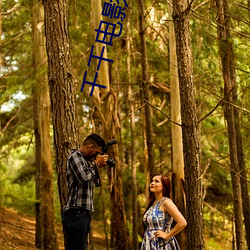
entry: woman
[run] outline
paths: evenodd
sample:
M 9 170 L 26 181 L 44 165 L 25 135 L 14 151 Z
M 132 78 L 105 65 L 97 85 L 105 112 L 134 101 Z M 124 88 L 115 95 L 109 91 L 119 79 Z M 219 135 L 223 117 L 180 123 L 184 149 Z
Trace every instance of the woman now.
M 165 175 L 159 174 L 155 174 L 151 179 L 149 190 L 150 191 L 148 205 L 145 213 L 143 219 L 144 224 L 146 229 L 145 230 L 141 247 L 141 250 L 173 250 L 180 249 L 177 241 L 174 236 L 184 229 L 187 224 L 185 219 L 173 202 L 170 198 L 170 180 Z M 176 224 L 171 230 L 171 225 L 174 219 Z

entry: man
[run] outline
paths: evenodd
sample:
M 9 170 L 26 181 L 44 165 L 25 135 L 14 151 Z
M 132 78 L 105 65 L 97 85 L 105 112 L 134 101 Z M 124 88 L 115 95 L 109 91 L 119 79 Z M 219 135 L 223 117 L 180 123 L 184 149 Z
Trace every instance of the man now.
M 90 227 L 91 216 L 90 212 L 94 211 L 93 200 L 93 186 L 97 175 L 98 167 L 102 167 L 106 166 L 106 162 L 108 159 L 108 155 L 100 155 L 102 149 L 105 145 L 105 141 L 97 134 L 90 134 L 84 141 L 78 150 L 72 150 L 72 151 L 67 160 L 67 174 L 68 196 L 66 204 L 63 210 L 62 220 L 65 245 L 65 250 L 85 250 L 87 245 L 87 238 Z

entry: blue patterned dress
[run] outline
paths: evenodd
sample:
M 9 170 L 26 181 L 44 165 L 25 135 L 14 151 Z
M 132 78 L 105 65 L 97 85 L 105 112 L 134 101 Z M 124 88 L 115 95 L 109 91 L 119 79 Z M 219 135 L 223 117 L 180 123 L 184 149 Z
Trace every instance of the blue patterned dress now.
M 162 212 L 159 208 L 160 208 L 161 204 L 167 199 L 166 197 L 161 200 L 155 205 L 153 205 L 148 209 L 143 218 L 143 222 L 147 227 L 145 231 L 141 247 L 141 250 L 176 250 L 180 249 L 178 243 L 175 238 L 176 237 L 173 237 L 166 241 L 165 239 L 155 237 L 154 234 L 157 230 L 161 230 L 167 232 L 171 231 L 171 225 L 173 221 L 173 218 L 167 213 Z

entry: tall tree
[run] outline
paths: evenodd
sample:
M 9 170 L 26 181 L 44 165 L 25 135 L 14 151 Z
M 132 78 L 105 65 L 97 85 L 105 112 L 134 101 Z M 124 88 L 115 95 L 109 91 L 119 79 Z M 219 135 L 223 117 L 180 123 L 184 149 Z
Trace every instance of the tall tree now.
M 249 20 L 248 21 L 250 27 L 250 0 L 248 0 L 248 16 Z
M 46 47 L 48 59 L 48 79 L 50 92 L 52 117 L 54 136 L 55 160 L 58 177 L 58 185 L 61 208 L 64 206 L 67 198 L 66 173 L 66 164 L 67 156 L 72 148 L 77 148 L 78 134 L 76 122 L 75 101 L 75 96 L 73 79 L 71 65 L 68 28 L 67 7 L 67 0 L 58 0 L 52 1 L 48 0 L 44 0 L 45 25 Z
M 188 225 L 187 230 L 187 249 L 193 250 L 204 249 L 203 228 L 202 200 L 201 181 L 200 175 L 201 174 L 199 154 L 198 127 L 196 107 L 194 91 L 194 84 L 193 63 L 191 45 L 190 27 L 189 27 L 191 3 L 190 4 L 185 0 L 173 0 L 173 16 L 176 39 L 176 46 L 180 89 L 181 111 L 183 141 L 184 163 L 185 183 L 186 199 L 186 205 L 187 209 L 186 216 Z
M 176 42 L 173 21 L 168 22 L 169 28 L 169 47 L 170 61 L 169 59 L 170 67 L 170 94 L 171 116 L 172 121 L 171 126 L 172 148 L 172 168 L 173 172 L 172 177 L 172 182 L 173 198 L 175 203 L 183 215 L 185 215 L 185 203 L 184 180 L 184 167 L 183 150 L 182 137 L 181 120 L 180 97 L 179 83 L 178 74 L 177 60 L 176 49 Z M 184 229 L 177 237 L 180 247 L 184 250 L 186 247 L 186 235 Z M 168 11 L 170 17 L 173 11 L 172 6 L 168 3 Z
M 131 62 L 130 58 L 131 56 L 130 29 L 131 29 L 130 24 L 130 16 L 131 10 L 129 9 L 127 17 L 126 28 L 126 47 L 127 53 L 126 64 L 126 68 L 128 79 L 128 93 L 129 105 L 131 114 L 130 119 L 130 143 L 131 147 L 130 148 L 131 170 L 131 174 L 132 180 L 131 178 L 132 186 L 132 228 L 133 226 L 132 233 L 132 240 L 133 244 L 132 245 L 134 250 L 138 250 L 138 216 L 137 195 L 137 184 L 136 171 L 137 173 L 135 158 L 135 118 L 134 97 L 131 85 Z
M 0 0 L 0 38 L 2 35 L 2 0 Z M 2 69 L 2 54 L 0 51 L 0 69 Z M 2 131 L 1 122 L 1 118 L 0 120 L 0 140 L 1 142 Z M 0 206 L 2 206 L 2 198 L 0 195 Z M 0 184 L 0 193 L 2 193 L 2 184 Z M 2 216 L 2 210 L 0 210 L 0 216 Z M 2 84 L 1 86 L 0 84 L 0 89 L 3 88 Z M 2 74 L 2 72 L 1 72 L 2 70 L 0 70 L 0 74 Z M 0 231 L 1 229 L 1 223 L 0 225 Z
M 237 147 L 237 152 L 239 164 L 240 175 L 241 189 L 243 213 L 244 217 L 245 232 L 248 249 L 250 249 L 250 199 L 248 190 L 248 186 L 247 171 L 245 163 L 245 157 L 243 151 L 242 135 L 241 134 L 240 124 L 239 111 L 235 108 L 234 107 L 235 123 Z
M 141 93 L 141 97 L 143 101 L 145 104 L 144 108 L 145 122 L 147 151 L 148 161 L 146 165 L 148 166 L 148 171 L 147 171 L 150 176 L 152 176 L 154 171 L 155 166 L 154 151 L 153 131 L 152 120 L 152 110 L 150 106 L 147 102 L 149 101 L 149 91 L 148 82 L 149 78 L 148 71 L 148 61 L 147 57 L 146 36 L 146 29 L 145 10 L 144 1 L 142 0 L 138 0 L 138 5 L 140 14 L 139 17 L 139 34 L 141 46 L 141 60 L 142 74 Z M 149 180 L 149 176 L 147 176 L 148 182 Z
M 240 177 L 242 173 L 239 162 L 240 158 L 242 163 L 243 158 L 241 147 L 241 140 L 239 126 L 238 112 L 232 104 L 236 104 L 237 98 L 236 73 L 234 63 L 234 57 L 233 46 L 230 31 L 231 26 L 229 4 L 228 0 L 216 0 L 218 19 L 218 27 L 219 49 L 221 59 L 224 82 L 225 110 L 225 116 L 227 123 L 231 168 L 231 175 L 233 191 L 234 203 L 235 224 L 236 234 L 236 241 L 237 249 L 245 249 L 245 244 L 243 222 L 243 212 L 241 190 L 241 181 Z M 249 220 L 249 203 L 245 207 L 246 211 L 244 215 L 246 215 L 245 220 Z M 246 230 L 249 230 L 249 225 L 246 225 Z M 248 202 L 248 190 L 246 196 Z M 245 172 L 245 169 L 241 169 Z
M 0 37 L 2 37 L 2 0 L 0 0 Z M 0 67 L 2 67 L 2 52 L 0 52 Z
M 101 118 L 102 123 L 103 137 L 108 140 L 119 137 L 121 133 L 120 129 L 120 123 L 118 113 L 117 102 L 117 98 L 115 93 L 110 87 L 110 80 L 108 66 L 107 61 L 103 61 L 100 66 L 99 73 L 99 84 L 107 87 L 104 90 L 102 87 L 100 92 L 96 87 L 94 91 L 94 96 L 93 96 L 95 104 Z M 123 250 L 130 249 L 128 235 L 128 231 L 126 223 L 126 219 L 123 196 L 122 179 L 122 170 L 120 162 L 118 157 L 119 153 L 118 146 L 116 143 L 113 147 L 112 157 L 116 159 L 116 163 L 115 168 L 112 169 L 111 199 L 112 221 L 114 236 L 114 248 L 118 250 Z M 96 1 L 92 1 L 92 7 L 94 23 L 95 28 L 99 27 L 100 22 L 102 21 L 101 12 L 101 0 Z M 107 58 L 106 48 L 105 44 L 100 43 L 96 43 L 96 51 L 97 55 L 100 55 L 104 45 L 104 50 L 103 57 Z M 99 34 L 99 39 L 103 39 L 102 38 Z M 100 104 L 105 103 L 105 106 Z
M 34 111 L 34 121 L 36 144 L 36 164 L 37 168 L 36 173 L 36 195 L 38 202 L 37 201 L 36 218 L 36 247 L 43 249 L 51 249 L 55 250 L 58 249 L 55 222 L 53 195 L 53 184 L 52 165 L 50 141 L 50 109 L 49 86 L 48 88 L 46 65 L 47 61 L 45 45 L 44 28 L 44 11 L 42 1 L 38 0 L 34 0 L 33 5 L 33 56 L 34 60 L 35 82 L 33 89 Z

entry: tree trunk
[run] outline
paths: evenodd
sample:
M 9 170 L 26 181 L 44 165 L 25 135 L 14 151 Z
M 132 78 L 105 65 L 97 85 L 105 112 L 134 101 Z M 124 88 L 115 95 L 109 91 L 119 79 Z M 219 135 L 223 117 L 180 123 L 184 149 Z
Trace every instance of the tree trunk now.
M 241 187 L 242 203 L 244 219 L 246 238 L 248 249 L 250 249 L 250 202 L 248 192 L 248 185 L 247 174 L 243 150 L 243 146 L 241 133 L 240 128 L 240 122 L 238 110 L 234 107 L 235 123 L 236 133 L 237 149 L 239 165 L 240 174 L 241 178 L 240 177 Z
M 0 37 L 2 37 L 2 0 L 0 0 Z M 0 68 L 1 68 L 3 63 L 2 52 L 0 52 Z M 0 73 L 2 73 L 1 71 Z
M 38 0 L 34 0 L 33 7 L 34 5 L 33 16 L 33 53 L 35 74 L 36 83 L 34 87 L 34 120 L 36 144 L 36 163 L 37 167 L 36 176 L 36 193 L 38 202 L 36 218 L 36 247 L 43 249 L 51 249 L 55 250 L 58 249 L 55 219 L 53 196 L 53 185 L 52 164 L 50 142 L 50 106 L 49 91 L 46 72 L 46 64 L 47 60 L 45 47 L 44 26 L 44 12 L 42 2 Z
M 196 113 L 196 106 L 194 92 L 193 67 L 192 54 L 190 37 L 190 29 L 189 25 L 190 13 L 188 8 L 187 10 L 187 1 L 183 0 L 173 0 L 173 16 L 175 31 L 179 80 L 180 86 L 181 111 L 182 127 L 183 141 L 184 163 L 185 180 L 186 202 L 187 211 L 186 216 L 188 225 L 187 230 L 187 249 L 193 250 L 204 249 L 203 228 L 202 199 L 201 182 L 200 174 L 201 175 L 199 156 L 198 126 Z
M 139 21 L 139 31 L 140 35 L 141 51 L 141 55 L 142 75 L 141 96 L 143 101 L 145 104 L 144 109 L 145 119 L 146 137 L 147 149 L 148 159 L 148 163 L 146 164 L 148 167 L 148 173 L 151 177 L 154 173 L 155 169 L 154 148 L 153 134 L 152 117 L 152 112 L 151 108 L 147 102 L 149 101 L 149 97 L 148 76 L 148 65 L 147 58 L 146 37 L 146 25 L 145 16 L 144 18 L 145 12 L 144 1 L 142 0 L 138 0 L 139 12 L 140 12 Z
M 0 0 L 0 37 L 2 37 L 2 0 Z M 2 66 L 3 62 L 2 57 L 3 56 L 0 50 L 0 74 L 2 74 Z M 1 141 L 2 133 L 1 120 L 0 118 L 0 143 Z M 2 194 L 2 182 L 0 182 L 0 194 Z M 2 195 L 0 195 L 0 208 L 2 205 Z M 2 218 L 2 209 L 0 209 L 0 218 Z M 0 232 L 1 230 L 1 222 L 0 224 Z M 2 87 L 1 84 L 0 87 Z
M 58 185 L 61 208 L 62 210 L 67 198 L 66 173 L 66 166 L 67 156 L 72 148 L 78 148 L 78 133 L 77 131 L 75 109 L 75 99 L 74 86 L 71 65 L 69 45 L 69 41 L 67 17 L 67 7 L 66 0 L 56 0 L 52 1 L 48 0 L 44 0 L 45 24 L 46 45 L 48 60 L 48 77 L 50 92 L 52 116 L 54 135 L 55 159 L 58 177 Z
M 248 21 L 250 27 L 250 0 L 246 1 L 248 2 L 248 16 L 249 20 Z
M 217 7 L 218 11 L 218 28 L 219 50 L 220 55 L 222 64 L 222 69 L 224 81 L 224 94 L 226 103 L 225 104 L 225 118 L 227 122 L 228 132 L 229 147 L 230 151 L 231 173 L 232 185 L 233 189 L 234 205 L 235 223 L 236 235 L 236 239 L 237 249 L 245 249 L 244 235 L 243 222 L 243 213 L 241 191 L 241 182 L 240 177 L 241 173 L 239 163 L 239 152 L 237 147 L 241 141 L 241 138 L 238 137 L 238 143 L 237 140 L 237 134 L 240 135 L 239 129 L 239 125 L 235 125 L 238 121 L 238 114 L 232 104 L 236 104 L 237 97 L 236 74 L 234 66 L 234 56 L 231 36 L 230 33 L 230 17 L 228 1 L 226 0 L 216 0 Z M 245 209 L 249 210 L 249 207 Z
M 106 250 L 109 250 L 109 246 L 108 231 L 108 226 L 107 224 L 105 214 L 106 214 L 105 210 L 106 211 L 104 199 L 103 192 L 103 188 L 101 185 L 100 189 L 100 193 L 102 206 L 102 216 L 104 228 L 104 231 L 106 243 Z
M 183 152 L 182 135 L 182 131 L 181 126 L 176 125 L 181 123 L 180 93 L 179 86 L 178 72 L 177 61 L 175 35 L 174 30 L 174 26 L 172 21 L 168 22 L 169 28 L 169 42 L 170 64 L 170 93 L 171 115 L 171 120 L 176 123 L 171 123 L 172 150 L 172 170 L 173 168 L 172 182 L 173 198 L 175 203 L 183 215 L 185 216 L 185 203 L 184 180 L 184 165 Z M 184 229 L 178 236 L 177 234 L 177 239 L 182 250 L 186 250 L 186 234 Z M 168 3 L 168 8 L 169 16 L 172 16 L 173 8 Z
M 47 81 L 46 77 L 43 76 L 46 74 L 46 70 L 44 73 L 40 73 L 40 76 L 38 79 L 39 74 L 42 70 L 45 66 L 42 69 L 40 63 L 46 62 L 46 56 L 41 54 L 42 50 L 39 47 L 43 41 L 39 41 L 39 31 L 37 27 L 39 20 L 39 8 L 38 4 L 35 0 L 32 7 L 34 8 L 33 15 L 33 47 L 34 73 L 34 78 L 37 80 L 33 87 L 33 95 L 34 117 L 34 129 L 35 135 L 36 157 L 36 202 L 35 206 L 36 218 L 36 225 L 35 246 L 39 249 L 43 249 L 43 238 L 42 215 L 41 209 L 42 203 L 41 199 L 42 195 L 42 187 L 41 183 L 42 179 L 41 158 L 41 139 L 40 134 L 41 132 L 37 129 L 41 129 L 39 125 L 41 122 L 38 113 L 40 109 L 39 105 L 40 97 L 39 99 L 40 87 L 39 82 L 39 78 L 44 86 Z M 41 28 L 40 26 L 40 33 L 42 33 Z M 42 61 L 36 59 L 38 58 Z
M 136 171 L 135 152 L 135 118 L 134 101 L 134 97 L 132 92 L 131 83 L 131 69 L 130 56 L 131 58 L 130 49 L 131 51 L 130 44 L 130 11 L 127 16 L 126 31 L 126 45 L 127 55 L 126 64 L 128 80 L 129 87 L 128 88 L 128 97 L 130 109 L 131 116 L 130 117 L 130 142 L 131 146 L 130 150 L 131 164 L 131 168 L 132 196 L 132 242 L 133 250 L 138 250 L 138 216 L 137 195 L 137 180 L 136 175 L 137 169 Z
M 119 141 L 117 137 L 120 137 L 121 131 L 117 105 L 117 98 L 114 92 L 110 87 L 110 82 L 108 72 L 109 72 L 108 67 L 107 61 L 102 61 L 100 66 L 99 73 L 99 84 L 106 86 L 106 89 L 101 88 L 101 99 L 100 97 L 99 90 L 96 86 L 93 94 L 93 98 L 97 109 L 101 118 L 102 122 L 103 130 L 103 136 L 106 141 L 116 138 Z M 118 156 L 118 144 L 113 145 L 109 156 L 116 160 L 115 168 L 111 168 L 112 176 L 113 176 L 111 186 L 111 204 L 112 218 L 114 237 L 114 248 L 118 250 L 123 250 L 130 249 L 128 237 L 128 231 L 126 223 L 126 218 L 124 206 L 122 184 L 122 171 L 120 162 Z M 94 23 L 95 28 L 99 27 L 101 20 L 101 1 L 100 0 L 92 2 L 92 6 Z M 102 49 L 105 44 L 99 43 L 95 44 L 96 49 L 96 53 L 99 57 L 101 54 Z M 102 58 L 107 58 L 106 47 Z M 105 103 L 105 106 L 100 104 Z

